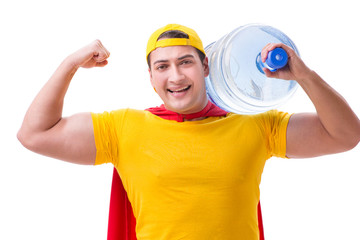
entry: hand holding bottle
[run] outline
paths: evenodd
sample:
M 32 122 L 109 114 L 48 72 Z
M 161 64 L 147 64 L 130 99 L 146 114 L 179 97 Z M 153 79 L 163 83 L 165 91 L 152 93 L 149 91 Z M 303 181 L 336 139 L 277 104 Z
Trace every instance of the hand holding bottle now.
M 294 80 L 298 82 L 306 78 L 310 75 L 312 71 L 307 67 L 301 59 L 295 52 L 292 48 L 282 43 L 269 43 L 262 49 L 261 54 L 261 58 L 262 62 L 265 62 L 268 56 L 269 52 L 277 48 L 281 48 L 285 50 L 288 56 L 288 61 L 287 65 L 282 68 L 277 70 L 278 71 L 271 72 L 269 69 L 265 68 L 263 70 L 267 77 L 271 78 L 275 78 L 287 80 Z

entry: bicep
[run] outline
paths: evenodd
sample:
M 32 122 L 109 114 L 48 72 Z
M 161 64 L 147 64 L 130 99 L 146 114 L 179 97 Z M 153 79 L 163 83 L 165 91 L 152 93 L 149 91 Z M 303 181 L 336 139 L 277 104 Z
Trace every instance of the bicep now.
M 36 141 L 36 147 L 34 151 L 44 155 L 72 163 L 92 165 L 95 163 L 96 154 L 96 150 L 93 127 L 92 118 L 90 113 L 81 113 L 66 118 L 62 118 L 54 127 L 38 135 Z
M 335 153 L 343 151 L 342 146 L 331 137 L 322 125 L 320 120 L 316 113 L 301 113 L 292 115 L 289 121 L 287 129 L 287 138 L 286 156 L 290 158 L 301 158 L 314 157 L 329 154 Z

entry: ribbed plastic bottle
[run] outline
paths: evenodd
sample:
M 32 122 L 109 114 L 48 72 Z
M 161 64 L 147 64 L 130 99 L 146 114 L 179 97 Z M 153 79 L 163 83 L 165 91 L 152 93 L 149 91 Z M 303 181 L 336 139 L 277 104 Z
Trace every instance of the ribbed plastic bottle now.
M 217 41 L 207 46 L 205 50 L 209 60 L 210 73 L 206 80 L 207 93 L 211 101 L 221 108 L 228 111 L 243 114 L 254 114 L 267 111 L 276 108 L 288 100 L 296 90 L 298 86 L 297 82 L 290 79 L 290 81 L 266 77 L 262 69 L 264 66 L 274 72 L 286 65 L 288 58 L 287 54 L 282 48 L 278 48 L 269 53 L 265 64 L 260 60 L 260 53 L 264 46 L 269 43 L 283 43 L 291 47 L 299 55 L 297 48 L 290 38 L 280 31 L 270 26 L 258 24 L 249 24 L 237 28 Z

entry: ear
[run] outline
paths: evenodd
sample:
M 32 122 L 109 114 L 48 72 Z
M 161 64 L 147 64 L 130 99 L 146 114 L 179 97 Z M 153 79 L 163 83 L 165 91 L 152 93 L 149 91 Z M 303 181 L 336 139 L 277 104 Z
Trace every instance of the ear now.
M 150 81 L 153 87 L 152 73 L 150 68 L 148 68 L 149 76 L 150 77 Z
M 209 68 L 208 59 L 206 56 L 205 59 L 203 61 L 204 72 L 204 76 L 207 77 L 209 74 Z
M 153 83 L 152 73 L 150 68 L 148 68 L 149 75 L 150 77 L 150 81 L 153 88 L 156 93 L 157 93 L 157 92 Z

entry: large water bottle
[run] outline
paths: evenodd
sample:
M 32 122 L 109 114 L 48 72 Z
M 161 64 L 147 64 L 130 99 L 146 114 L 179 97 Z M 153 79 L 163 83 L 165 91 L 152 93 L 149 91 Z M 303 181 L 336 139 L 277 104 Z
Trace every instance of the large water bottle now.
M 265 77 L 266 76 L 261 68 L 266 67 L 273 72 L 287 64 L 287 54 L 283 49 L 279 48 L 270 53 L 266 62 L 263 64 L 260 58 L 260 53 L 264 46 L 269 43 L 283 43 L 291 47 L 299 55 L 298 51 L 294 43 L 282 32 L 270 26 L 255 24 L 249 24 L 238 28 L 206 47 L 205 51 L 209 59 L 210 73 L 206 79 L 206 86 L 208 95 L 211 101 L 221 108 L 228 111 L 244 114 L 251 114 L 263 112 L 277 107 L 289 99 L 297 89 L 298 85 L 293 79 L 289 81 Z

